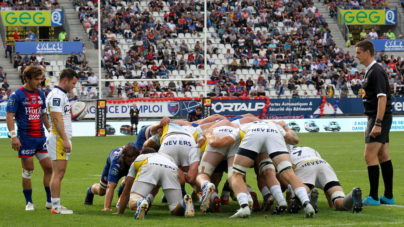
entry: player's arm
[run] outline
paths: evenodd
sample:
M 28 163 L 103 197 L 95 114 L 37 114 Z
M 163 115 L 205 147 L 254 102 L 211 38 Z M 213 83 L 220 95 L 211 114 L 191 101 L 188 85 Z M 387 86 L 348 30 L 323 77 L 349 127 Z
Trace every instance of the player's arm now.
M 154 136 L 158 134 L 156 134 L 154 135 L 150 138 L 147 140 L 146 141 L 143 145 L 143 147 L 146 147 L 155 148 L 159 147 L 159 143 L 156 143 L 154 138 L 156 137 Z M 157 135 L 157 139 L 158 141 L 158 137 Z
M 276 123 L 282 127 L 285 132 L 284 138 L 286 143 L 293 145 L 295 145 L 299 143 L 299 139 L 296 133 L 291 129 L 290 129 L 284 121 L 277 121 L 279 122 L 274 122 Z
M 65 152 L 70 152 L 71 150 L 71 145 L 68 139 L 64 129 L 64 125 L 62 119 L 62 113 L 63 109 L 62 108 L 64 105 L 64 100 L 62 97 L 54 96 L 49 104 L 52 106 L 50 106 L 51 118 L 53 123 L 56 130 L 58 134 L 62 139 L 63 141 L 63 148 Z
M 150 126 L 150 131 L 152 135 L 156 134 L 158 129 L 169 123 L 171 121 L 170 118 L 166 117 L 164 117 L 161 121 L 154 124 Z
M 62 119 L 62 113 L 60 112 L 51 112 L 51 117 L 54 124 L 54 126 L 59 136 L 62 138 L 63 142 L 63 148 L 65 152 L 70 152 L 71 150 L 71 146 L 64 129 L 64 125 Z
M 124 212 L 126 208 L 129 201 L 130 193 L 130 191 L 132 187 L 134 180 L 134 178 L 127 175 L 125 185 L 122 193 L 120 199 L 120 204 L 118 212 L 114 214 L 124 214 Z
M 12 147 L 15 151 L 19 151 L 21 146 L 20 140 L 19 139 L 15 131 L 14 122 L 14 117 L 17 112 L 19 105 L 19 101 L 18 96 L 17 96 L 14 94 L 12 94 L 9 99 L 7 104 L 6 111 L 7 112 L 6 117 L 6 121 L 9 132 L 10 132 Z
M 117 185 L 117 183 L 109 181 L 108 182 L 108 187 L 106 191 L 104 203 L 104 209 L 101 211 L 108 211 L 106 210 L 112 211 L 111 206 L 111 205 L 113 198 L 113 194 L 115 189 Z
M 51 128 L 50 123 L 46 112 L 43 112 L 42 115 L 43 122 L 46 128 L 46 131 L 47 129 L 49 133 L 50 131 L 50 126 Z
M 113 198 L 113 194 L 118 182 L 119 182 L 119 177 L 120 165 L 113 160 L 110 167 L 108 174 L 108 185 L 105 196 L 104 203 L 104 208 L 102 211 L 112 210 L 111 209 L 111 205 Z
M 378 99 L 378 103 L 377 114 L 376 119 L 381 119 L 382 121 L 385 113 L 385 112 L 387 100 L 387 88 L 388 84 L 386 84 L 386 80 L 382 77 L 375 77 L 371 78 L 368 78 L 372 81 L 372 85 L 375 87 L 375 91 Z M 375 138 L 377 136 L 381 134 L 381 128 L 382 130 L 381 123 L 379 124 L 375 124 L 372 129 L 370 135 L 371 136 Z
M 19 140 L 15 131 L 14 123 L 14 119 L 15 113 L 9 112 L 7 112 L 6 119 L 7 126 L 10 133 L 11 139 L 12 147 L 15 151 L 19 151 L 21 146 L 20 140 Z

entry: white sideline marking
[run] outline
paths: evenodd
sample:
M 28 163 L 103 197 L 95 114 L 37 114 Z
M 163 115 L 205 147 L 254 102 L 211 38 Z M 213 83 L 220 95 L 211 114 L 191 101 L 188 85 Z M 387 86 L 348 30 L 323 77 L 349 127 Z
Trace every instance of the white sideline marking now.
M 388 204 L 381 204 L 381 206 L 387 206 L 396 207 L 400 207 L 404 208 L 404 205 L 400 205 Z
M 403 224 L 404 222 L 378 222 L 376 223 L 362 223 L 360 224 L 373 225 L 394 225 Z M 358 223 L 340 223 L 342 224 L 337 224 L 321 225 L 322 226 L 349 226 L 358 225 Z M 292 227 L 306 227 L 317 226 L 319 225 L 295 225 Z

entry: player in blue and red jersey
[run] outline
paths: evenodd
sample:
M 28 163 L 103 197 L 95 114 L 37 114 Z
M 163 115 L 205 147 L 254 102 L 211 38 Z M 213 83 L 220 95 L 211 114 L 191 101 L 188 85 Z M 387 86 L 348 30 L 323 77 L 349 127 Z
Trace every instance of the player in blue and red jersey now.
M 22 181 L 23 191 L 26 201 L 26 210 L 34 210 L 34 206 L 32 200 L 32 188 L 31 179 L 34 169 L 33 155 L 36 156 L 44 172 L 43 181 L 47 197 L 46 208 L 51 209 L 51 198 L 49 185 L 52 172 L 52 168 L 46 146 L 46 139 L 43 124 L 49 129 L 50 125 L 46 112 L 45 96 L 41 90 L 39 90 L 43 73 L 40 67 L 30 66 L 23 71 L 23 77 L 25 81 L 24 85 L 13 93 L 9 98 L 6 110 L 7 112 L 6 121 L 11 137 L 12 148 L 17 151 L 22 164 Z M 13 118 L 15 118 L 17 125 L 17 134 L 15 131 Z
M 202 109 L 203 108 L 198 106 L 197 108 L 196 106 L 196 109 L 190 111 L 187 116 L 187 120 L 190 122 L 193 122 L 198 120 L 203 119 Z
M 135 147 L 133 141 L 124 146 L 119 148 L 113 149 L 108 156 L 106 163 L 104 167 L 100 182 L 95 184 L 88 188 L 84 203 L 86 205 L 93 205 L 93 199 L 95 193 L 101 196 L 105 195 L 104 206 L 103 211 L 112 210 L 111 205 L 113 198 L 113 194 L 116 187 L 120 179 L 128 174 L 129 167 L 134 161 L 141 152 Z

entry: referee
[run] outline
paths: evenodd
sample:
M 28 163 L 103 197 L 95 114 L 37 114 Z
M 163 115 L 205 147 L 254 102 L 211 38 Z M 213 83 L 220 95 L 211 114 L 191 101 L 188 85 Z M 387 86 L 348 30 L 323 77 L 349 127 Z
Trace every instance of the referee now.
M 135 131 L 135 135 L 137 135 L 137 128 L 139 117 L 139 110 L 136 105 L 137 104 L 133 104 L 133 108 L 130 111 L 131 127 L 131 135 L 133 135 L 133 130 Z M 133 125 L 135 125 L 135 128 L 133 128 Z
M 372 42 L 367 39 L 356 44 L 356 56 L 362 65 L 366 66 L 364 81 L 362 85 L 365 91 L 362 96 L 363 100 L 365 113 L 368 117 L 367 129 L 365 131 L 365 153 L 364 155 L 368 170 L 368 174 L 370 185 L 370 192 L 363 202 L 364 206 L 365 205 L 395 204 L 395 200 L 393 196 L 393 168 L 388 149 L 389 147 L 389 134 L 392 121 L 392 111 L 391 90 L 389 84 L 387 75 L 385 71 L 374 59 L 374 54 L 375 50 Z M 379 164 L 380 162 L 385 189 L 384 195 L 378 198 L 379 170 Z

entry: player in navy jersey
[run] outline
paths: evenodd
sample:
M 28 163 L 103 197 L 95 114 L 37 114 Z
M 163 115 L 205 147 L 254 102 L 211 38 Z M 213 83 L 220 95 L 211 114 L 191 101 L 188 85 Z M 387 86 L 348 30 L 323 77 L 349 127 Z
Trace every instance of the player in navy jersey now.
M 195 107 L 197 108 L 189 112 L 187 116 L 187 120 L 190 122 L 193 122 L 198 120 L 203 119 L 202 108 L 202 107 L 197 106 L 199 107 Z
M 21 160 L 22 166 L 22 181 L 23 191 L 26 201 L 26 210 L 34 210 L 32 198 L 32 189 L 31 178 L 34 168 L 33 156 L 36 156 L 44 172 L 43 181 L 47 197 L 46 208 L 51 209 L 51 195 L 49 185 L 52 174 L 52 168 L 46 145 L 46 140 L 43 123 L 49 131 L 50 124 L 46 114 L 45 94 L 39 89 L 43 73 L 40 67 L 28 66 L 23 73 L 24 85 L 13 93 L 9 98 L 6 110 L 7 114 L 6 121 L 11 137 L 12 148 L 18 152 L 18 156 Z M 17 133 L 15 132 L 14 123 L 14 116 L 17 123 Z
M 103 211 L 112 210 L 111 205 L 114 191 L 120 179 L 128 174 L 129 167 L 134 161 L 140 153 L 138 149 L 134 145 L 134 143 L 130 143 L 120 148 L 113 149 L 110 153 L 107 159 L 101 178 L 100 183 L 97 183 L 88 188 L 84 203 L 86 205 L 93 205 L 93 199 L 95 193 L 101 196 L 105 196 L 104 207 Z

